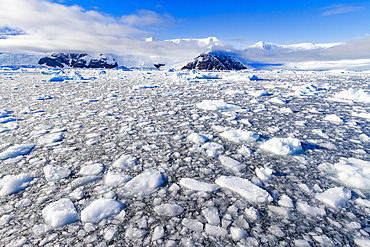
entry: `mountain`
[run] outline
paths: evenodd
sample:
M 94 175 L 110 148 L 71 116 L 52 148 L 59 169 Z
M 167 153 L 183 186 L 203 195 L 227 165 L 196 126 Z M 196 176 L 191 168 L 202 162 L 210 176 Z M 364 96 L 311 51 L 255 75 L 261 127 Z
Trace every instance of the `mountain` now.
M 115 59 L 106 56 L 101 54 L 97 56 L 90 56 L 84 53 L 80 54 L 72 53 L 55 53 L 50 56 L 44 57 L 39 60 L 38 64 L 42 65 L 46 65 L 52 67 L 58 67 L 62 68 L 66 67 L 77 68 L 116 68 L 118 65 Z
M 287 51 L 306 51 L 320 49 L 326 49 L 340 45 L 342 43 L 337 43 L 319 44 L 307 43 L 303 43 L 288 45 L 281 45 L 260 41 L 253 45 L 248 48 L 256 49 L 273 52 L 286 50 Z
M 212 51 L 214 52 L 204 53 L 195 58 L 192 62 L 190 62 L 181 69 L 187 69 L 192 70 L 190 69 L 207 70 L 241 70 L 246 69 L 248 68 L 242 64 L 239 60 L 233 57 L 225 52 L 219 51 Z

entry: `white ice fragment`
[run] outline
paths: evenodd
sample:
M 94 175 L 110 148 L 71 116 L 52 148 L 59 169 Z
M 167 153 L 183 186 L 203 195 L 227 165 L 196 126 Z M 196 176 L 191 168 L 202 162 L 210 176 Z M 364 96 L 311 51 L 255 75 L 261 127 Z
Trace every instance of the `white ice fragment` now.
M 316 199 L 334 208 L 343 207 L 345 206 L 347 202 L 351 197 L 351 191 L 347 189 L 340 187 L 337 187 L 329 189 L 322 193 L 316 194 Z
M 210 207 L 202 210 L 202 213 L 203 215 L 206 219 L 209 224 L 214 225 L 219 225 L 220 223 L 220 219 L 218 211 L 218 209 L 214 207 Z
M 302 239 L 296 239 L 293 241 L 295 246 L 298 247 L 311 247 L 310 243 L 306 240 Z
M 243 145 L 241 148 L 239 148 L 237 152 L 240 154 L 245 155 L 243 156 L 247 157 L 251 156 L 252 151 L 248 148 Z
M 216 184 L 223 188 L 228 189 L 236 193 L 237 193 L 246 199 L 247 201 L 257 203 L 263 203 L 270 202 L 273 200 L 269 193 L 265 190 L 262 189 L 256 185 L 245 179 L 239 178 L 241 177 L 229 176 L 222 176 L 219 178 L 215 180 Z
M 291 114 L 289 113 L 294 113 L 292 109 L 291 111 L 291 108 L 285 107 L 284 108 L 280 108 L 280 112 L 282 113 L 286 113 Z
M 296 205 L 297 210 L 303 214 L 307 215 L 316 216 L 324 216 L 326 215 L 326 211 L 324 209 L 312 206 L 309 205 L 309 204 L 302 202 L 297 202 Z
M 229 169 L 235 172 L 241 172 L 244 168 L 245 170 L 246 165 L 234 159 L 224 155 L 219 155 L 219 157 L 218 158 L 222 165 L 228 169 Z
M 181 223 L 183 223 L 181 224 L 191 230 L 200 232 L 203 231 L 203 225 L 200 221 L 193 219 L 184 218 Z
M 283 207 L 292 208 L 294 207 L 292 199 L 286 195 L 282 195 L 280 198 L 280 200 L 278 202 L 279 205 Z
M 208 150 L 223 150 L 224 148 L 224 146 L 218 143 L 214 142 L 208 142 L 204 144 L 201 147 Z
M 42 210 L 42 214 L 44 218 L 46 223 L 52 227 L 58 228 L 76 221 L 77 220 L 78 220 L 79 215 L 73 204 L 71 200 L 66 198 L 64 198 L 52 203 L 47 206 Z
M 152 241 L 154 241 L 164 238 L 165 234 L 164 229 L 162 226 L 156 226 L 154 229 L 152 237 Z
M 273 171 L 271 168 L 266 167 L 264 168 L 256 168 L 255 171 L 258 178 L 263 181 L 271 180 L 272 179 L 272 175 Z
M 0 226 L 3 226 L 7 224 L 14 219 L 14 216 L 13 215 L 5 214 L 1 216 L 0 219 Z
M 196 107 L 203 110 L 209 110 L 213 111 L 222 110 L 240 110 L 241 108 L 241 107 L 237 105 L 229 104 L 222 100 L 204 100 L 200 103 L 196 104 Z
M 84 222 L 98 223 L 103 219 L 117 214 L 121 211 L 123 207 L 122 203 L 116 200 L 100 198 L 94 201 L 88 206 L 83 210 L 81 212 L 81 220 Z
M 106 186 L 117 187 L 121 186 L 122 185 L 132 179 L 131 178 L 131 177 L 127 175 L 122 174 L 117 172 L 112 171 L 108 171 L 106 177 L 105 175 L 104 183 Z
M 218 237 L 225 237 L 228 233 L 228 232 L 225 228 L 208 224 L 206 224 L 205 229 L 206 234 Z
M 325 235 L 322 235 L 318 236 L 312 236 L 312 238 L 320 244 L 320 246 L 330 247 L 334 247 L 335 245 L 331 239 Z
M 22 155 L 26 155 L 30 153 L 31 151 L 35 146 L 36 145 L 28 144 L 17 144 L 19 145 L 15 145 L 8 148 L 4 151 L 0 153 L 0 160 L 4 160 L 17 157 L 18 156 Z
M 125 195 L 129 195 L 142 194 L 146 195 L 150 194 L 156 189 L 162 186 L 164 183 L 163 177 L 161 173 L 156 170 L 152 169 L 150 169 L 143 172 L 128 182 L 123 186 L 123 191 L 121 192 Z
M 334 114 L 330 114 L 332 115 L 327 115 L 324 119 L 324 120 L 334 122 L 340 123 L 344 121 L 341 119 L 341 118 Z
M 83 166 L 81 168 L 78 174 L 80 175 L 87 176 L 91 176 L 98 175 L 103 172 L 104 168 L 103 164 L 95 163 L 94 164 Z
M 180 185 L 186 188 L 191 190 L 202 191 L 211 192 L 216 190 L 219 188 L 218 186 L 214 184 L 208 183 L 190 178 L 182 178 L 179 183 L 180 183 Z
M 68 177 L 71 173 L 71 171 L 70 169 L 54 165 L 48 165 L 43 168 L 46 180 L 49 181 L 59 181 L 64 178 Z
M 285 104 L 288 102 L 284 99 L 279 97 L 274 97 L 270 99 L 269 102 L 279 104 Z
M 131 239 L 142 239 L 147 233 L 147 231 L 140 229 L 132 227 L 128 227 L 130 228 L 127 228 L 125 233 L 125 237 Z
M 269 214 L 272 213 L 279 215 L 283 217 L 288 218 L 290 215 L 292 210 L 289 208 L 276 206 L 272 205 L 268 205 L 268 209 L 270 210 Z
M 335 98 L 338 98 L 352 100 L 356 102 L 358 101 L 365 102 L 370 102 L 370 94 L 365 92 L 363 89 L 356 90 L 352 88 L 349 89 L 344 91 L 342 91 L 334 95 Z
M 36 100 L 45 100 L 52 99 L 52 97 L 48 95 L 42 94 L 44 95 L 37 96 L 32 99 Z
M 360 205 L 361 206 L 366 207 L 370 209 L 370 201 L 365 199 L 364 199 L 359 198 L 355 200 L 356 204 Z
M 38 139 L 38 144 L 43 145 L 49 144 L 61 141 L 64 138 L 63 133 L 59 132 L 60 133 L 55 133 L 43 136 Z
M 243 130 L 237 129 L 239 130 L 231 130 L 225 131 L 219 134 L 220 137 L 224 139 L 238 144 L 248 142 L 254 142 L 258 140 L 259 139 L 259 135 L 250 131 Z
M 157 206 L 156 207 L 155 205 L 154 210 L 158 215 L 163 216 L 174 217 L 179 215 L 183 213 L 184 212 L 184 208 L 176 204 L 162 204 Z
M 117 234 L 117 229 L 114 227 L 110 227 L 106 229 L 105 230 L 104 239 L 107 241 L 109 241 L 113 239 Z
M 187 138 L 188 140 L 188 141 L 192 142 L 196 144 L 202 144 L 210 140 L 209 139 L 209 138 L 203 135 L 195 133 L 190 134 Z
M 85 176 L 87 177 L 83 177 L 77 178 L 71 182 L 71 186 L 74 188 L 85 185 L 91 182 L 97 181 L 98 180 L 102 178 L 99 176 Z
M 359 137 L 360 141 L 364 142 L 362 143 L 370 142 L 370 137 L 369 136 L 365 134 L 361 134 Z
M 269 227 L 268 230 L 270 233 L 277 237 L 281 238 L 285 236 L 285 234 L 281 229 L 280 227 L 276 225 L 273 225 Z
M 370 246 L 370 239 L 368 236 L 367 238 L 363 237 L 355 237 L 354 240 L 355 244 L 359 247 L 366 247 Z
M 354 158 L 341 158 L 339 163 L 334 164 L 334 170 L 332 171 L 328 170 L 328 172 L 333 172 L 337 174 L 337 178 L 340 182 L 346 186 L 359 189 L 370 189 L 370 162 Z
M 246 238 L 248 235 L 247 231 L 245 231 L 245 230 L 238 227 L 230 227 L 230 232 L 233 240 L 237 242 L 241 240 L 242 239 Z
M 124 168 L 130 168 L 137 164 L 137 158 L 131 155 L 127 155 L 123 154 L 119 159 L 114 162 L 113 162 L 112 166 L 114 167 L 123 169 Z
M 20 191 L 24 189 L 29 186 L 30 182 L 35 178 L 29 174 L 22 173 L 18 175 L 7 175 L 0 179 L 0 196 L 6 196 Z
M 278 155 L 292 155 L 297 154 L 303 152 L 303 148 L 302 148 L 300 140 L 299 140 L 295 138 L 272 138 L 261 145 L 260 148 L 266 151 L 271 152 Z

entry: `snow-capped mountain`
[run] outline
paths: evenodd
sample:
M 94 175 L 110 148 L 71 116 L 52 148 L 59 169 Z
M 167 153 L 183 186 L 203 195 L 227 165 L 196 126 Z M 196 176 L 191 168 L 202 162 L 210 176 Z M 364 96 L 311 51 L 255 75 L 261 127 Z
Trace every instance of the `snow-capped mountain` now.
M 192 62 L 190 62 L 181 69 L 188 69 L 209 70 L 241 70 L 246 69 L 246 66 L 245 66 L 236 58 L 224 52 L 220 51 L 212 51 L 214 52 L 204 53 L 195 58 Z
M 164 41 L 175 43 L 173 44 L 182 45 L 193 45 L 199 47 L 203 47 L 209 48 L 215 46 L 222 46 L 223 44 L 222 42 L 215 37 L 207 37 L 209 38 L 197 39 L 186 39 L 188 38 L 180 39 L 174 39 L 166 40 Z
M 260 41 L 253 45 L 248 48 L 253 48 L 268 51 L 290 50 L 293 51 L 305 51 L 319 49 L 325 49 L 340 45 L 342 43 L 334 43 L 322 44 L 304 43 L 288 45 L 281 45 Z
M 112 58 L 102 54 L 96 56 L 92 56 L 87 54 L 65 53 L 55 53 L 50 56 L 41 58 L 38 63 L 41 65 L 46 65 L 52 67 L 57 67 L 64 68 L 62 67 L 81 68 L 114 68 L 118 66 L 117 62 Z

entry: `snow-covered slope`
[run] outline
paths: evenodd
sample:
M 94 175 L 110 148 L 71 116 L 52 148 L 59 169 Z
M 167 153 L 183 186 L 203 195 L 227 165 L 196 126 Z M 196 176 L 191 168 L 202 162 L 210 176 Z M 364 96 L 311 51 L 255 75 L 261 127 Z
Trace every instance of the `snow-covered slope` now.
M 50 56 L 44 57 L 39 60 L 38 64 L 42 65 L 46 65 L 52 67 L 57 67 L 62 68 L 66 67 L 75 68 L 114 68 L 118 66 L 117 62 L 112 57 L 101 54 L 97 55 L 80 54 L 70 53 L 55 53 Z
M 305 51 L 319 49 L 325 49 L 337 46 L 341 44 L 342 43 L 334 43 L 322 44 L 304 43 L 288 45 L 281 45 L 260 41 L 253 45 L 248 48 L 253 48 L 268 51 L 274 51 L 274 52 L 283 50 L 298 51 Z

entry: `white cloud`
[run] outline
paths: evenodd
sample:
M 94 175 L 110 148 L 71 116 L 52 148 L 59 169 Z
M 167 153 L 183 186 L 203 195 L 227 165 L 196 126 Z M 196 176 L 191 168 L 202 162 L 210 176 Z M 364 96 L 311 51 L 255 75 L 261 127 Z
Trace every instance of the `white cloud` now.
M 351 6 L 340 4 L 336 5 L 332 5 L 321 9 L 325 11 L 320 15 L 324 16 L 328 16 L 340 14 L 348 13 L 357 11 L 363 8 L 361 7 Z
M 134 26 L 142 27 L 147 26 L 167 26 L 172 24 L 175 22 L 175 18 L 168 14 L 159 14 L 153 11 L 149 10 L 141 9 L 142 10 L 137 10 L 135 14 L 127 15 L 121 17 L 121 21 L 124 23 Z

